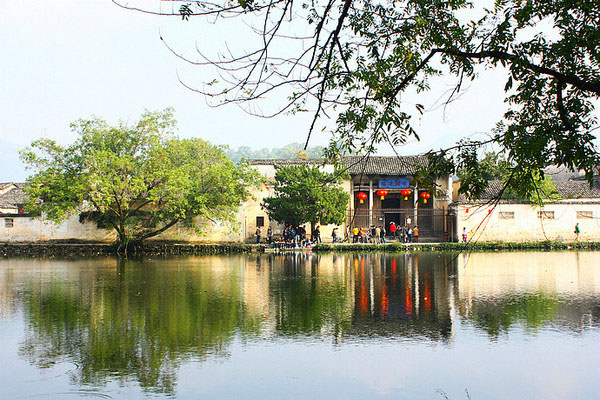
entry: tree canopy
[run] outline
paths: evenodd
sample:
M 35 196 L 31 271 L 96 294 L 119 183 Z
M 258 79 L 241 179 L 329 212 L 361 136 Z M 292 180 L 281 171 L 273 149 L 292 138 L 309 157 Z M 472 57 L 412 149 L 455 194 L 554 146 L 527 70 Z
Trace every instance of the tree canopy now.
M 559 200 L 561 197 L 552 179 L 537 172 L 519 171 L 513 168 L 503 155 L 495 152 L 486 152 L 478 163 L 478 168 L 462 168 L 457 171 L 458 178 L 462 181 L 468 181 L 459 189 L 459 193 L 463 194 L 470 199 L 478 199 L 488 186 L 490 181 L 498 181 L 502 182 L 502 189 L 498 198 L 522 201 L 527 201 L 542 206 L 546 200 Z M 518 185 L 510 185 L 513 179 L 521 183 Z
M 434 77 L 441 75 L 454 77 L 456 83 L 446 98 L 447 103 L 455 100 L 464 89 L 463 81 L 476 79 L 482 69 L 505 69 L 507 77 L 504 89 L 507 111 L 495 127 L 490 127 L 488 139 L 462 141 L 452 148 L 439 151 L 444 165 L 454 172 L 462 166 L 476 167 L 477 157 L 464 157 L 463 150 L 491 143 L 507 152 L 507 160 L 520 177 L 513 177 L 513 184 L 522 187 L 545 167 L 552 164 L 584 170 L 590 183 L 599 157 L 592 132 L 598 127 L 594 114 L 600 94 L 600 9 L 597 0 L 501 0 L 482 2 L 463 0 L 403 0 L 399 1 L 347 0 L 295 1 L 289 0 L 240 0 L 233 2 L 190 1 L 171 12 L 138 7 L 135 1 L 112 0 L 122 7 L 155 14 L 181 16 L 185 23 L 202 18 L 218 23 L 227 23 L 233 16 L 243 20 L 258 39 L 253 41 L 236 30 L 237 48 L 231 43 L 215 56 L 199 46 L 200 56 L 182 51 L 165 37 L 160 38 L 175 55 L 194 64 L 217 69 L 203 87 L 189 86 L 217 104 L 235 103 L 247 106 L 248 111 L 267 116 L 285 112 L 312 111 L 315 118 L 308 130 L 307 144 L 319 118 L 328 115 L 337 118 L 329 154 L 352 151 L 372 152 L 377 144 L 386 143 L 396 147 L 422 135 L 413 128 L 413 120 L 427 108 L 418 101 L 403 102 L 403 95 L 429 91 Z M 279 99 L 279 107 L 271 112 L 252 105 L 267 98 Z
M 49 139 L 39 139 L 21 153 L 21 157 L 28 167 L 35 170 L 25 189 L 28 196 L 26 209 L 34 214 L 44 213 L 53 221 L 62 221 L 71 213 L 82 213 L 83 218 L 91 218 L 116 231 L 119 243 L 126 246 L 130 242 L 140 243 L 163 232 L 181 221 L 192 222 L 195 217 L 214 219 L 230 219 L 237 207 L 247 198 L 249 185 L 258 182 L 257 173 L 244 165 L 236 166 L 226 156 L 223 149 L 200 139 L 178 139 L 172 135 L 175 125 L 171 109 L 160 112 L 145 112 L 136 124 L 128 125 L 122 122 L 113 126 L 99 118 L 81 119 L 71 124 L 72 130 L 80 136 L 72 145 L 62 146 Z
M 295 225 L 300 225 L 310 222 L 313 229 L 316 223 L 329 224 L 342 224 L 345 220 L 349 196 L 340 185 L 344 177 L 341 173 L 328 173 L 321 171 L 318 167 L 296 166 L 287 166 L 277 170 L 274 183 L 275 196 L 264 198 L 261 205 L 266 211 L 270 218 L 281 223 L 289 223 Z

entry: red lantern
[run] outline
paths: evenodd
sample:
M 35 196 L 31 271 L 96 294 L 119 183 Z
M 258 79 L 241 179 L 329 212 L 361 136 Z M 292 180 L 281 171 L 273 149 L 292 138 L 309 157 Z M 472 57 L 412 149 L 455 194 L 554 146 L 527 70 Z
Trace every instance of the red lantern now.
M 25 212 L 23 210 L 19 210 L 19 214 L 23 214 Z
M 466 213 L 470 212 L 469 211 L 469 208 L 466 208 Z
M 379 189 L 376 193 L 379 197 L 380 195 L 381 200 L 384 200 L 385 196 L 389 195 L 388 194 L 388 191 L 384 189 Z
M 361 204 L 365 201 L 364 200 L 368 198 L 368 196 L 367 194 L 363 192 L 359 192 L 356 197 L 359 199 Z
M 404 200 L 408 200 L 408 196 L 411 195 L 412 191 L 409 189 L 404 189 L 400 192 L 403 197 L 404 195 Z
M 422 192 L 420 195 L 420 196 L 423 200 L 424 203 L 427 203 L 427 200 L 432 196 L 427 192 Z

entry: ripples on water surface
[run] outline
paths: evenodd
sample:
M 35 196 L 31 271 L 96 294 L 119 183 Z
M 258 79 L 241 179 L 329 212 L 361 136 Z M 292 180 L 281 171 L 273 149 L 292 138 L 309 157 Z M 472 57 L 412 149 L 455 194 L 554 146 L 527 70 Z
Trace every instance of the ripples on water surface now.
M 294 254 L 250 256 L 163 258 L 122 261 L 110 258 L 77 260 L 0 259 L 0 399 L 62 398 L 293 399 L 589 399 L 600 397 L 600 252 L 530 253 L 519 252 L 452 255 L 435 253 L 403 255 L 370 254 L 358 255 L 326 255 Z

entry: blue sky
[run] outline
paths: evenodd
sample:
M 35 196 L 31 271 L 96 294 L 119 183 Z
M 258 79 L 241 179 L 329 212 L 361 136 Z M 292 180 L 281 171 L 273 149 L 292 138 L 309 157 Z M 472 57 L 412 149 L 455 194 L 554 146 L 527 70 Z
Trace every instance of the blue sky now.
M 183 137 L 199 137 L 217 144 L 226 144 L 232 147 L 249 146 L 254 148 L 279 147 L 292 142 L 304 142 L 310 121 L 309 115 L 284 116 L 272 119 L 263 119 L 246 114 L 236 106 L 210 108 L 202 96 L 187 89 L 179 83 L 177 75 L 190 82 L 210 81 L 213 77 L 208 70 L 188 65 L 171 54 L 159 39 L 159 29 L 168 41 L 181 49 L 189 49 L 198 41 L 203 48 L 218 50 L 223 48 L 227 36 L 238 43 L 240 35 L 235 26 L 216 27 L 196 18 L 186 22 L 178 18 L 157 17 L 124 10 L 116 6 L 109 0 L 60 0 L 52 2 L 18 2 L 10 0 L 0 0 L 0 181 L 23 181 L 27 175 L 16 153 L 37 138 L 48 137 L 66 144 L 76 139 L 68 124 L 77 119 L 96 115 L 113 122 L 122 119 L 134 121 L 144 109 L 156 110 L 174 106 L 179 124 L 179 135 Z M 502 91 L 504 80 L 504 73 L 487 71 L 468 90 L 461 99 L 446 109 L 439 108 L 426 114 L 415 123 L 422 140 L 397 149 L 400 154 L 413 154 L 450 145 L 460 138 L 489 131 L 503 113 Z M 453 84 L 441 78 L 432 85 L 437 89 L 427 99 L 431 103 Z M 326 133 L 320 133 L 311 140 L 311 145 L 325 145 L 329 139 Z M 390 148 L 381 148 L 382 154 L 393 154 Z M 333 126 L 333 121 L 324 120 L 324 125 Z M 280 99 L 268 99 L 274 103 Z

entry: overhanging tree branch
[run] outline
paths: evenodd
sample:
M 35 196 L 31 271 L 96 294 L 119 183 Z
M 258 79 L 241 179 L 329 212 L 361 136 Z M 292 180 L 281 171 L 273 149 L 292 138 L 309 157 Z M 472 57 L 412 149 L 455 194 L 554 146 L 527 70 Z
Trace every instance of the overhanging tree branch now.
M 458 57 L 473 59 L 490 59 L 494 61 L 509 61 L 514 64 L 535 73 L 546 75 L 557 79 L 558 81 L 566 83 L 578 89 L 594 93 L 596 96 L 600 96 L 600 81 L 585 80 L 573 75 L 566 74 L 554 69 L 543 66 L 537 65 L 517 55 L 497 50 L 489 50 L 477 52 L 468 52 L 450 48 L 447 49 L 440 48 L 432 50 L 432 53 L 441 53 Z

